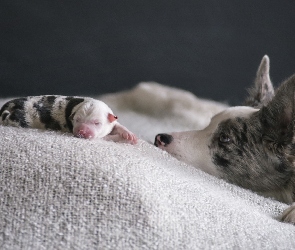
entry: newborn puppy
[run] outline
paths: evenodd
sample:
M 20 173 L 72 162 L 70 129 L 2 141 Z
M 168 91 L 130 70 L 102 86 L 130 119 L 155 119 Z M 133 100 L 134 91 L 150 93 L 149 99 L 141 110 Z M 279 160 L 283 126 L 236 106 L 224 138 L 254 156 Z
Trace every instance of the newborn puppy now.
M 134 144 L 137 142 L 136 136 L 126 128 L 120 124 L 110 108 L 103 102 L 89 97 L 77 97 L 53 95 L 46 95 L 42 96 L 32 96 L 15 99 L 12 100 L 3 105 L 0 111 L 0 124 L 7 126 L 14 126 L 18 127 L 56 130 L 73 133 L 76 137 L 88 139 L 101 138 L 118 142 L 121 141 L 125 141 Z

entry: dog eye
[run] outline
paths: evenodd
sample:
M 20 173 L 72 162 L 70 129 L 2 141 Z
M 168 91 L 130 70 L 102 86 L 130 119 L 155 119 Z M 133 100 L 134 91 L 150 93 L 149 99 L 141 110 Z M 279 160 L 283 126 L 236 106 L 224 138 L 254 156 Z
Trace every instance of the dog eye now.
M 94 121 L 94 125 L 98 126 L 99 124 L 100 126 L 100 122 L 96 121 L 95 123 Z
M 231 141 L 230 137 L 223 133 L 221 133 L 219 137 L 219 141 L 222 143 L 229 143 Z

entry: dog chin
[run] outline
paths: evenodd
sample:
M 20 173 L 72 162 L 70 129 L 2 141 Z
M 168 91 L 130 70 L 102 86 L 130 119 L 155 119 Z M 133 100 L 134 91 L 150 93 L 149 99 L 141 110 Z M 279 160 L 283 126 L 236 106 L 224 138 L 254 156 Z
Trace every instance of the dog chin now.
M 216 177 L 220 178 L 219 172 L 214 164 L 210 162 L 210 159 L 208 159 L 208 162 L 205 162 L 204 159 L 202 159 L 202 156 L 197 157 L 202 160 L 201 161 L 196 161 L 195 159 L 190 161 L 188 160 L 181 159 L 181 161 L 183 161 L 189 165 L 191 165 L 198 169 L 202 170 L 204 172 Z
M 171 155 L 178 160 L 192 166 L 205 172 L 216 177 L 219 177 L 219 172 L 218 172 L 216 167 L 211 161 L 210 157 L 207 157 L 207 159 L 204 158 L 206 154 L 202 155 L 196 155 L 196 151 L 194 154 L 189 152 L 184 152 L 178 151 L 178 149 L 172 144 L 165 146 L 160 145 L 159 148 L 165 151 Z M 191 157 L 194 156 L 193 158 Z

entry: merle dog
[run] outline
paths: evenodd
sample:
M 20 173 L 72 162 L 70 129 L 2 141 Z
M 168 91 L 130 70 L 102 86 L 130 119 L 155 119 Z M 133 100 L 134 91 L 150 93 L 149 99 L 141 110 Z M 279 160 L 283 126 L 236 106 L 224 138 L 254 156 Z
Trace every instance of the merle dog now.
M 89 97 L 76 97 L 52 95 L 46 95 L 42 96 L 30 96 L 11 100 L 4 104 L 0 111 L 0 125 L 32 128 L 56 130 L 67 132 L 71 132 L 77 137 L 88 139 L 101 138 L 118 142 L 121 141 L 133 144 L 137 142 L 136 136 L 126 128 L 120 124 L 110 108 L 103 102 Z
M 249 90 L 249 96 L 245 102 L 245 106 L 230 107 L 212 117 L 210 124 L 203 130 L 181 132 L 169 134 L 158 134 L 155 138 L 155 145 L 171 154 L 180 160 L 197 167 L 208 173 L 245 188 L 256 192 L 267 197 L 272 197 L 282 202 L 290 204 L 295 201 L 295 143 L 294 139 L 295 119 L 295 75 L 284 81 L 275 92 L 269 77 L 269 58 L 264 56 L 258 69 L 254 87 Z M 295 204 L 283 212 L 279 220 L 295 224 Z

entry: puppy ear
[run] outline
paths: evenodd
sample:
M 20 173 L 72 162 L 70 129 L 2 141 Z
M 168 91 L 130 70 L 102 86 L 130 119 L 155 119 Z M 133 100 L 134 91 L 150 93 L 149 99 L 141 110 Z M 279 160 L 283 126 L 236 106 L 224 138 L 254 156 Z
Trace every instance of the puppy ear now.
M 293 143 L 294 132 L 295 118 L 294 110 L 295 108 L 295 75 L 286 80 L 278 89 L 274 97 L 267 106 L 262 107 L 260 111 L 258 111 L 259 116 L 262 126 L 262 130 L 263 138 L 264 142 L 271 142 L 268 144 L 274 146 L 277 148 L 284 148 L 292 143 Z
M 69 120 L 71 120 L 71 122 L 74 118 L 75 114 L 75 112 L 73 113 L 69 116 Z
M 108 119 L 110 123 L 111 123 L 116 120 L 118 119 L 118 117 L 110 113 L 108 115 Z
M 271 101 L 274 95 L 274 88 L 269 76 L 269 71 L 270 65 L 269 58 L 266 54 L 262 59 L 262 60 L 256 74 L 255 83 L 253 87 L 249 89 L 248 88 L 249 97 L 245 100 L 244 105 L 253 107 L 258 108 L 264 106 Z

